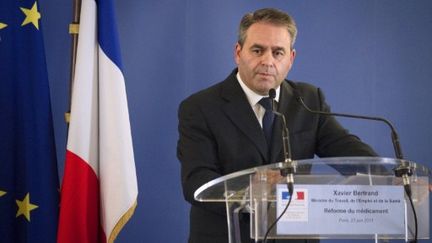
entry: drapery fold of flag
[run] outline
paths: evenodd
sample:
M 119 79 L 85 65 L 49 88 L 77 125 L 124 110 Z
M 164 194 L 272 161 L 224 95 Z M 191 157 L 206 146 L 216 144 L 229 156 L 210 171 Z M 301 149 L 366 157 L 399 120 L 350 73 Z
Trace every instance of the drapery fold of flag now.
M 120 230 L 132 215 L 136 207 L 138 190 L 125 85 L 122 69 L 112 0 L 82 0 L 81 11 L 76 64 L 72 94 L 71 112 L 64 175 L 61 191 L 61 200 L 58 237 L 58 242 L 113 242 Z
M 58 220 L 59 188 L 49 87 L 44 48 L 41 20 L 44 16 L 40 8 L 39 1 L 33 0 L 1 0 L 0 5 L 0 150 L 0 242 L 8 243 L 33 242 L 44 242 L 51 243 L 56 242 Z

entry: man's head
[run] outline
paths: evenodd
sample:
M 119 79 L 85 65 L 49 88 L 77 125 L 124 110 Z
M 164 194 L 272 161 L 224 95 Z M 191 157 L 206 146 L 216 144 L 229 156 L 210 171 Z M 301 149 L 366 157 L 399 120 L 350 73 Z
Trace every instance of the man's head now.
M 242 18 L 239 29 L 238 40 L 235 50 L 235 60 L 238 66 L 239 73 L 242 80 L 250 89 L 259 94 L 263 95 L 267 95 L 269 89 L 278 87 L 285 78 L 290 70 L 295 57 L 295 52 L 293 48 L 297 32 L 297 29 L 294 20 L 287 14 L 281 11 L 274 9 L 261 9 L 252 13 L 248 13 Z

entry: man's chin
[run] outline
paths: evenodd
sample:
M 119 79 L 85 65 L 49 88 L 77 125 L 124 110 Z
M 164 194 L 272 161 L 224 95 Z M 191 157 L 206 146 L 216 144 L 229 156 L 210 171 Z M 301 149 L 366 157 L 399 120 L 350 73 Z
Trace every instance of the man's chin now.
M 269 86 L 267 87 L 262 87 L 258 90 L 256 90 L 257 93 L 264 96 L 268 95 L 269 91 L 269 90 L 273 88 L 273 86 Z
M 261 79 L 257 82 L 255 82 L 255 92 L 261 95 L 268 95 L 269 90 L 276 87 L 274 86 L 277 86 L 276 81 L 275 83 L 274 79 Z

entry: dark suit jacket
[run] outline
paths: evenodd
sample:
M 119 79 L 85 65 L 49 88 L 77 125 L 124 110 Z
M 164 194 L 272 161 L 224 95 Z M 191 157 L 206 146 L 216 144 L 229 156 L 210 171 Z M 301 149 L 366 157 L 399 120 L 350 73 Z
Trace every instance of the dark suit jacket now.
M 271 152 L 269 154 L 265 137 L 257 119 L 243 91 L 236 78 L 237 69 L 235 69 L 226 80 L 204 90 L 192 95 L 182 102 L 179 108 L 179 138 L 177 150 L 178 157 L 181 162 L 181 174 L 184 197 L 192 205 L 190 215 L 190 242 L 227 242 L 227 229 L 224 205 L 217 203 L 199 203 L 193 199 L 195 190 L 208 181 L 233 172 L 265 164 L 283 161 L 280 119 L 275 120 Z M 372 156 L 376 155 L 370 147 L 363 143 L 355 136 L 349 134 L 333 117 L 315 115 L 308 112 L 301 106 L 293 96 L 293 87 L 290 81 L 281 83 L 280 98 L 277 110 L 285 115 L 290 134 L 292 158 L 297 160 L 311 158 L 315 155 L 322 157 L 351 156 Z M 330 111 L 319 88 L 303 83 L 296 83 L 297 88 L 310 108 L 315 110 Z

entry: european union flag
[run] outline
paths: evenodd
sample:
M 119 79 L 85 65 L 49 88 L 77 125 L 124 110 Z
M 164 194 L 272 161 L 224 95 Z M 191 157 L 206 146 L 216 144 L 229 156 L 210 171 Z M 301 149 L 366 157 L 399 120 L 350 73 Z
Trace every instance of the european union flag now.
M 0 7 L 0 242 L 56 242 L 56 236 L 59 204 L 58 177 L 48 81 L 41 25 L 43 14 L 40 9 L 39 1 L 34 0 L 0 0 Z

